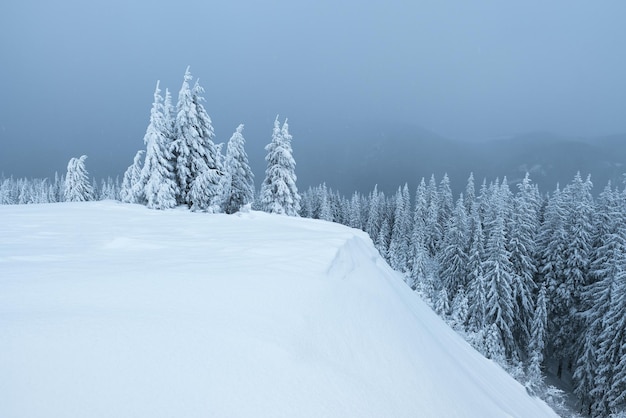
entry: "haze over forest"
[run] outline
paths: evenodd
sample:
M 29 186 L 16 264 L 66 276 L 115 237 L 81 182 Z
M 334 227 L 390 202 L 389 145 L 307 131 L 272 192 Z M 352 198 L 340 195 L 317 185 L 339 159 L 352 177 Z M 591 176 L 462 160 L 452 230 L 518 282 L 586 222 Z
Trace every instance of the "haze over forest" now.
M 87 154 L 89 171 L 94 177 L 121 176 L 137 149 L 141 149 L 156 80 L 177 96 L 187 64 L 206 89 L 206 106 L 215 127 L 218 142 L 225 142 L 239 123 L 244 123 L 250 163 L 259 178 L 265 167 L 263 147 L 270 141 L 272 122 L 277 114 L 289 118 L 300 189 L 323 182 L 345 193 L 370 190 L 377 182 L 383 190 L 391 190 L 408 180 L 413 188 L 421 176 L 450 174 L 454 190 L 459 191 L 471 170 L 478 179 L 507 175 L 512 183 L 528 170 L 545 192 L 571 179 L 577 170 L 591 174 L 598 191 L 609 178 L 617 181 L 624 170 L 626 63 L 622 52 L 626 35 L 624 2 L 615 0 L 601 2 L 567 1 L 506 3 L 482 0 L 466 3 L 450 1 L 331 2 L 325 1 L 290 2 L 283 0 L 262 3 L 245 0 L 218 4 L 186 0 L 182 2 L 60 1 L 27 0 L 0 4 L 0 51 L 3 61 L 0 89 L 0 171 L 4 176 L 47 177 L 63 172 L 70 157 Z

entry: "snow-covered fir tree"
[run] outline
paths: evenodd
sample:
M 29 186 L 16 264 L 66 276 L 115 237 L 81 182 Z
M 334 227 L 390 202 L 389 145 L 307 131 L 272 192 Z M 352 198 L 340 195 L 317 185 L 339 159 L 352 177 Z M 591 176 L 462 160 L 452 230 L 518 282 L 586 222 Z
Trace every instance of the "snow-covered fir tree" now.
M 469 216 L 474 210 L 474 206 L 476 200 L 475 187 L 473 171 L 468 178 L 464 194 L 465 198 L 465 202 L 466 212 Z
M 177 107 L 175 139 L 173 144 L 174 156 L 176 160 L 175 168 L 179 192 L 178 201 L 187 205 L 193 210 L 219 211 L 223 202 L 217 200 L 223 198 L 222 170 L 219 166 L 219 160 L 216 147 L 213 141 L 214 133 L 211 120 L 202 103 L 204 99 L 201 95 L 204 91 L 197 80 L 192 89 L 189 84 L 192 78 L 189 68 L 187 68 L 179 95 Z
M 174 169 L 174 160 L 172 152 L 171 134 L 165 114 L 163 99 L 160 94 L 159 82 L 157 82 L 154 94 L 154 100 L 150 115 L 150 121 L 144 137 L 144 142 L 146 146 L 146 156 L 142 169 L 140 183 L 144 188 L 144 195 L 148 209 L 164 209 L 176 207 L 177 186 Z
M 415 203 L 411 231 L 408 259 L 409 270 L 409 285 L 416 290 L 424 290 L 422 289 L 417 289 L 422 287 L 428 274 L 429 262 L 429 256 L 426 244 L 425 228 L 428 205 L 426 198 L 426 187 L 424 178 L 422 178 L 416 190 Z
M 459 288 L 465 288 L 467 284 L 468 273 L 467 269 L 469 260 L 468 253 L 468 225 L 463 196 L 462 194 L 457 202 L 452 217 L 449 219 L 441 248 L 437 256 L 440 268 L 439 276 L 442 278 L 443 284 L 446 288 L 449 297 L 454 298 Z
M 452 324 L 454 328 L 461 331 L 465 331 L 467 325 L 469 314 L 469 301 L 465 290 L 465 286 L 459 286 L 452 301 L 451 308 L 451 318 Z
M 535 261 L 536 236 L 538 228 L 538 215 L 536 211 L 536 199 L 528 173 L 518 186 L 519 190 L 512 202 L 512 220 L 510 224 L 509 239 L 507 247 L 510 253 L 510 258 L 513 270 L 512 281 L 511 285 L 515 302 L 515 320 L 513 327 L 515 338 L 520 347 L 526 347 L 530 334 L 530 327 L 533 316 L 533 295 L 535 291 L 534 277 L 537 271 Z
M 409 269 L 409 251 L 412 221 L 411 210 L 410 196 L 407 183 L 403 188 L 399 188 L 395 198 L 395 206 L 394 219 L 389 250 L 389 258 L 391 267 L 403 273 L 407 273 Z
M 510 259 L 510 254 L 506 248 L 507 241 L 504 215 L 504 201 L 501 200 L 501 196 L 497 194 L 495 203 L 500 208 L 495 210 L 495 218 L 491 222 L 490 230 L 485 249 L 486 257 L 484 265 L 484 275 L 487 293 L 486 298 L 486 304 L 487 322 L 496 326 L 500 340 L 507 356 L 511 357 L 518 354 L 518 348 L 512 331 L 514 316 L 514 303 L 511 285 L 513 270 Z M 495 332 L 492 328 L 491 332 Z
M 429 181 L 426 191 L 427 211 L 425 219 L 425 243 L 431 257 L 435 257 L 439 250 L 443 235 L 443 230 L 444 224 L 440 223 L 444 217 L 439 215 L 440 208 L 444 206 L 440 203 L 441 197 L 438 191 L 434 175 L 432 175 Z
M 527 386 L 533 392 L 537 392 L 544 384 L 543 374 L 541 370 L 544 358 L 543 354 L 545 342 L 547 323 L 546 296 L 546 287 L 544 283 L 541 287 L 536 300 L 535 307 L 530 329 L 530 338 L 528 348 L 529 357 L 528 358 L 528 381 Z
M 382 192 L 378 193 L 378 187 L 376 184 L 369 196 L 368 212 L 367 219 L 365 223 L 365 230 L 373 241 L 375 240 L 379 233 L 382 223 L 384 207 L 384 195 Z
M 548 307 L 548 325 L 547 354 L 558 361 L 557 377 L 561 377 L 564 359 L 562 347 L 566 342 L 557 337 L 560 327 L 560 321 L 567 313 L 564 308 L 553 303 L 561 297 L 557 294 L 561 285 L 565 280 L 564 276 L 565 262 L 564 256 L 568 241 L 565 229 L 566 203 L 563 193 L 558 187 L 549 200 L 546 208 L 539 238 L 539 281 L 545 281 L 548 293 L 548 298 L 551 302 Z
M 488 358 L 493 360 L 500 365 L 506 365 L 506 356 L 504 344 L 501 331 L 499 327 L 494 323 L 492 323 L 487 326 L 482 334 L 484 340 L 481 352 Z
M 484 250 L 484 236 L 478 210 L 476 207 L 471 216 L 470 228 L 471 232 L 469 253 L 468 258 L 467 273 L 469 308 L 468 312 L 470 329 L 474 332 L 479 332 L 485 329 L 487 318 L 487 290 L 483 268 Z
M 434 309 L 437 314 L 443 318 L 447 318 L 450 310 L 450 301 L 445 287 L 442 287 L 437 293 L 436 298 L 434 302 Z
M 328 189 L 325 182 L 318 190 L 319 206 L 319 219 L 325 220 L 331 222 L 334 220 L 334 212 L 332 207 L 331 200 Z
M 389 217 L 385 216 L 382 221 L 382 224 L 378 234 L 375 240 L 374 239 L 374 244 L 381 256 L 387 260 L 389 260 L 389 248 L 391 241 L 391 234 L 392 232 Z
M 359 229 L 363 229 L 362 210 L 362 198 L 358 192 L 354 192 L 350 200 L 349 207 L 348 226 Z
M 578 173 L 572 183 L 564 188 L 559 207 L 559 221 L 557 233 L 564 235 L 555 237 L 554 244 L 561 244 L 559 257 L 561 263 L 554 275 L 549 278 L 548 289 L 551 302 L 549 315 L 550 339 L 551 351 L 558 357 L 559 363 L 559 376 L 563 366 L 570 367 L 575 360 L 575 349 L 580 341 L 580 333 L 581 329 L 579 316 L 574 314 L 581 306 L 581 293 L 584 287 L 588 282 L 588 274 L 593 226 L 593 220 L 592 215 L 594 211 L 590 179 L 584 182 Z M 548 252 L 558 251 L 549 244 Z
M 124 174 L 120 192 L 120 201 L 127 203 L 143 203 L 145 194 L 145 190 L 141 181 L 142 165 L 142 158 L 145 152 L 144 150 L 139 150 L 134 157 L 133 162 L 127 169 Z
M 225 213 L 234 213 L 240 210 L 244 206 L 252 203 L 254 196 L 254 176 L 249 165 L 248 156 L 245 150 L 245 140 L 243 134 L 244 125 L 241 123 L 231 137 L 227 145 L 225 164 L 225 170 L 229 178 L 230 183 L 227 188 L 227 196 L 225 202 Z
M 447 225 L 453 214 L 454 206 L 454 199 L 452 194 L 450 181 L 447 173 L 445 173 L 439 185 L 438 200 L 439 207 L 437 212 L 438 218 L 438 222 L 440 226 L 441 230 L 445 229 Z
M 89 180 L 88 173 L 85 166 L 86 155 L 82 155 L 80 158 L 71 158 L 68 164 L 65 178 L 64 197 L 65 201 L 74 202 L 88 201 L 93 199 L 93 188 Z
M 261 189 L 261 194 L 260 198 L 263 209 L 267 212 L 271 213 L 284 214 L 290 216 L 298 216 L 300 209 L 300 202 L 301 198 L 296 185 L 295 162 L 293 155 L 291 143 L 292 137 L 289 133 L 286 119 L 281 128 L 278 117 L 274 120 L 274 126 L 272 140 L 265 148 L 267 152 L 266 158 L 267 166 L 265 177 Z

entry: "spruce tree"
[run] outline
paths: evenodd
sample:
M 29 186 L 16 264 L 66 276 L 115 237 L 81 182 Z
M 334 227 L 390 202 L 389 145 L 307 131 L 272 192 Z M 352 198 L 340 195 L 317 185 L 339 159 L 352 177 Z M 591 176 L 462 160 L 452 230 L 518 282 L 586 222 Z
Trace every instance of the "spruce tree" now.
M 373 190 L 370 195 L 368 200 L 369 200 L 367 220 L 365 226 L 365 231 L 374 242 L 378 236 L 382 224 L 384 199 L 384 194 L 378 192 L 377 185 L 375 185 Z
M 577 342 L 581 342 L 581 330 L 580 317 L 575 314 L 581 307 L 581 294 L 584 286 L 588 284 L 588 274 L 591 251 L 594 206 L 591 191 L 591 180 L 583 181 L 578 173 L 573 182 L 564 189 L 563 193 L 564 213 L 563 224 L 565 244 L 561 253 L 562 261 L 562 274 L 549 284 L 551 292 L 550 296 L 552 312 L 549 316 L 552 324 L 550 334 L 553 344 L 554 352 L 560 361 L 560 367 L 573 364 L 576 354 Z
M 475 332 L 479 332 L 485 329 L 487 314 L 487 290 L 483 268 L 484 250 L 484 236 L 478 210 L 475 210 L 472 216 L 472 234 L 470 240 L 471 244 L 469 250 L 467 271 L 468 291 L 469 304 L 470 308 L 468 312 L 470 329 Z
M 173 144 L 174 156 L 176 160 L 176 174 L 179 190 L 178 202 L 187 204 L 192 210 L 202 210 L 217 211 L 223 202 L 216 201 L 223 196 L 222 169 L 219 165 L 219 159 L 217 149 L 213 141 L 214 133 L 211 120 L 202 103 L 203 99 L 201 95 L 204 91 L 197 81 L 191 89 L 189 82 L 193 79 L 187 67 L 179 95 L 177 107 L 175 140 Z M 193 184 L 198 177 L 198 184 Z
M 390 264 L 393 269 L 400 272 L 405 273 L 409 270 L 408 261 L 409 252 L 410 230 L 411 213 L 410 202 L 408 191 L 408 186 L 406 183 L 403 188 L 398 188 L 395 198 L 395 204 L 394 219 L 391 237 L 391 241 L 389 250 Z
M 435 257 L 439 250 L 443 235 L 443 226 L 439 221 L 444 218 L 439 216 L 439 212 L 442 205 L 440 202 L 441 198 L 438 192 L 434 175 L 432 175 L 426 190 L 427 211 L 425 221 L 425 243 L 431 257 Z
M 483 353 L 487 358 L 491 359 L 502 366 L 506 366 L 506 354 L 501 329 L 494 323 L 492 323 L 486 327 L 483 334 L 484 338 L 484 344 Z
M 331 205 L 331 197 L 329 196 L 329 192 L 327 187 L 325 183 L 318 189 L 319 201 L 319 219 L 331 222 L 334 220 L 334 216 L 333 211 Z
M 358 192 L 355 191 L 352 196 L 350 200 L 349 207 L 348 226 L 358 229 L 362 229 L 363 225 L 361 211 L 361 198 Z
M 465 288 L 463 286 L 459 286 L 452 301 L 451 310 L 452 320 L 452 324 L 454 328 L 462 331 L 466 331 L 467 324 L 469 315 L 469 301 L 466 292 Z
M 88 173 L 85 166 L 86 154 L 78 158 L 71 158 L 68 164 L 65 178 L 64 197 L 65 201 L 72 202 L 79 202 L 93 200 L 94 197 L 93 188 L 89 180 Z
M 385 216 L 378 234 L 374 242 L 375 246 L 383 258 L 389 263 L 389 248 L 391 240 L 391 228 L 389 219 Z
M 134 157 L 133 162 L 127 169 L 124 174 L 120 192 L 120 200 L 125 203 L 143 203 L 145 194 L 144 188 L 141 182 L 142 162 L 142 157 L 145 152 L 144 150 L 139 150 Z
M 267 166 L 265 178 L 261 190 L 261 203 L 265 211 L 270 213 L 283 214 L 290 216 L 298 216 L 300 209 L 300 196 L 297 189 L 296 182 L 297 178 L 295 172 L 296 163 L 293 157 L 291 144 L 292 136 L 289 134 L 287 120 L 283 123 L 282 129 L 277 116 L 274 122 L 274 128 L 271 142 L 265 148 L 267 152 L 266 158 Z
M 434 301 L 434 309 L 437 314 L 442 318 L 446 319 L 449 313 L 450 309 L 450 301 L 445 287 L 442 287 L 436 294 L 436 298 Z
M 159 83 L 158 81 L 154 93 L 154 100 L 151 111 L 150 120 L 144 139 L 146 146 L 146 155 L 139 182 L 143 185 L 145 199 L 148 207 L 154 209 L 166 209 L 176 206 L 177 185 L 176 183 L 173 163 L 172 146 L 170 142 L 170 135 L 164 111 L 163 100 L 160 94 Z
M 426 246 L 425 229 L 428 206 L 426 198 L 426 187 L 424 178 L 422 178 L 416 191 L 415 206 L 413 217 L 413 224 L 411 230 L 409 259 L 408 261 L 410 269 L 410 279 L 409 284 L 414 290 L 418 289 L 425 280 L 427 276 L 428 264 L 428 250 Z
M 548 295 L 550 302 L 548 306 L 548 324 L 547 353 L 549 358 L 558 360 L 557 377 L 561 378 L 563 363 L 565 359 L 563 355 L 566 342 L 559 334 L 563 319 L 569 314 L 568 308 L 557 302 L 561 297 L 561 285 L 565 280 L 564 276 L 565 264 L 564 254 L 568 245 L 568 238 L 565 230 L 566 204 L 563 193 L 558 187 L 548 201 L 544 216 L 544 221 L 541 226 L 539 237 L 539 251 L 538 255 L 540 267 L 538 281 L 546 283 Z
M 468 178 L 465 190 L 465 202 L 466 212 L 468 215 L 473 212 L 476 201 L 475 188 L 473 171 Z
M 510 253 L 510 259 L 513 267 L 512 288 L 515 301 L 515 316 L 514 335 L 520 347 L 526 347 L 530 333 L 530 327 L 533 315 L 533 297 L 535 285 L 534 280 L 536 272 L 535 257 L 536 237 L 538 226 L 538 219 L 533 191 L 528 172 L 520 185 L 518 185 L 519 191 L 515 197 L 508 246 Z
M 451 189 L 450 181 L 446 172 L 439 185 L 439 192 L 438 190 L 439 197 L 438 222 L 442 230 L 446 228 L 453 214 L 454 206 L 454 201 Z
M 536 392 L 542 386 L 544 381 L 541 369 L 543 361 L 543 353 L 547 328 L 546 288 L 545 282 L 541 287 L 536 300 L 534 313 L 530 329 L 530 338 L 528 348 L 529 357 L 527 374 L 530 388 Z
M 252 203 L 254 196 L 254 176 L 249 165 L 247 153 L 245 151 L 245 140 L 242 133 L 244 127 L 241 123 L 231 137 L 227 145 L 225 169 L 230 177 L 230 184 L 228 188 L 228 196 L 225 203 L 225 209 L 226 213 L 234 213 L 241 209 L 244 205 Z
M 468 273 L 467 269 L 469 260 L 468 253 L 468 233 L 467 216 L 465 210 L 463 195 L 461 195 L 457 202 L 452 216 L 446 229 L 441 250 L 438 254 L 438 258 L 440 269 L 439 276 L 442 280 L 445 287 L 450 298 L 454 299 L 459 288 L 466 289 Z
M 518 355 L 518 348 L 512 330 L 514 323 L 514 301 L 511 285 L 513 270 L 510 260 L 510 254 L 506 248 L 506 229 L 504 219 L 504 202 L 499 199 L 494 199 L 494 209 L 495 217 L 491 222 L 490 230 L 485 249 L 486 257 L 484 265 L 484 275 L 487 293 L 486 300 L 487 322 L 496 326 L 506 355 L 510 358 L 514 355 Z

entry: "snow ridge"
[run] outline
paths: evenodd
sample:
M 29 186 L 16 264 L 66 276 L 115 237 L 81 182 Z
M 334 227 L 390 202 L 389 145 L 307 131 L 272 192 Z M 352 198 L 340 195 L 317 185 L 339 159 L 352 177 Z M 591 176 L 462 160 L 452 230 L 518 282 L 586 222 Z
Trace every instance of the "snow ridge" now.
M 524 388 L 495 364 L 479 355 L 428 308 L 378 254 L 366 233 L 337 224 L 254 212 L 240 216 L 198 214 L 177 210 L 154 212 L 140 206 L 101 202 L 0 207 L 0 235 L 8 238 L 0 244 L 0 416 L 5 417 L 207 417 L 295 417 L 551 417 L 556 415 L 541 401 L 528 396 Z M 34 236 L 31 225 L 40 225 Z M 65 261 L 47 258 L 50 253 Z

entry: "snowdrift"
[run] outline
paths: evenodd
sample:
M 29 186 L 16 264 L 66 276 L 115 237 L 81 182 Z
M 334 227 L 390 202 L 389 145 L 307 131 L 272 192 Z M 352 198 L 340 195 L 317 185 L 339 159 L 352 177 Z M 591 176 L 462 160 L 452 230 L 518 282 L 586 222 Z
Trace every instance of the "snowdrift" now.
M 254 212 L 232 216 L 191 213 L 184 210 L 158 211 L 112 202 L 96 202 L 0 207 L 0 417 L 418 417 L 531 417 L 556 416 L 542 401 L 528 396 L 524 388 L 492 362 L 483 358 L 449 328 L 405 285 L 380 257 L 365 233 L 335 224 Z

